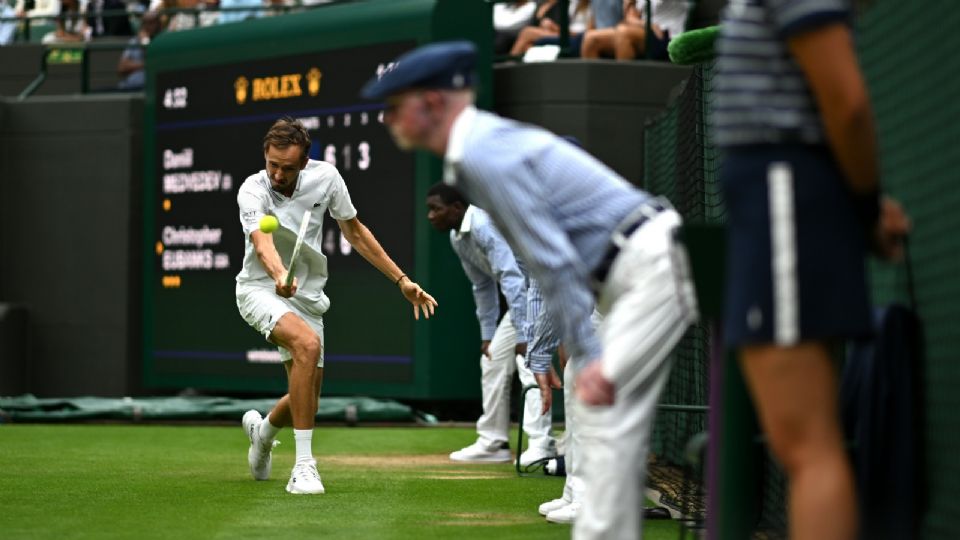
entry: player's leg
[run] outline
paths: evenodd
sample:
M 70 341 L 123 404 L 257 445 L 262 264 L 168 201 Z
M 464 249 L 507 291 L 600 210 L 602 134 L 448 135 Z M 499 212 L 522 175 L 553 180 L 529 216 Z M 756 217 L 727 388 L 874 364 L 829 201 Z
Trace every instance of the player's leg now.
M 288 492 L 296 494 L 317 494 L 325 492 L 313 455 L 312 438 L 322 378 L 322 331 L 322 320 L 306 320 L 297 313 L 287 313 L 279 320 L 270 338 L 282 348 L 282 354 L 290 356 L 284 360 L 288 375 L 289 392 L 286 397 L 290 420 L 293 426 L 296 449 L 295 464 L 286 488 Z M 285 411 L 280 409 L 277 416 L 282 417 Z
M 509 390 L 514 362 L 513 348 L 515 344 L 515 334 L 507 313 L 501 321 L 493 336 L 486 355 L 481 355 L 481 387 L 483 412 L 477 423 L 478 440 L 473 444 L 450 454 L 450 458 L 455 461 L 474 462 L 508 462 L 511 458 L 508 447 L 509 411 Z
M 289 407 L 293 428 L 297 430 L 312 430 L 317 408 L 317 394 L 315 389 L 318 377 L 317 363 L 321 353 L 321 340 L 315 331 L 300 317 L 292 312 L 288 312 L 277 322 L 271 335 L 272 341 L 289 352 L 292 358 L 288 369 Z
M 269 420 L 270 414 L 265 420 L 256 409 L 247 411 L 242 418 L 242 427 L 250 443 L 248 451 L 248 462 L 252 476 L 257 480 L 267 480 L 271 472 L 272 454 L 275 438 L 281 427 L 290 425 L 288 396 L 283 396 L 274 409 L 281 411 L 281 416 L 274 415 L 273 423 Z M 236 296 L 238 310 L 245 321 L 268 340 L 272 342 L 271 335 L 278 321 L 285 315 L 291 312 L 291 307 L 271 289 L 261 287 L 237 285 Z M 281 349 L 281 360 L 285 354 Z
M 784 468 L 789 480 L 789 508 L 790 538 L 797 540 L 814 539 L 854 539 L 857 529 L 857 514 L 853 476 L 845 451 L 838 413 L 836 372 L 826 347 L 820 343 L 808 342 L 793 347 L 753 346 L 741 348 L 741 366 L 772 451 Z
M 284 427 L 290 427 L 293 425 L 290 404 L 290 399 L 289 394 L 285 394 L 277 403 L 264 420 L 270 424 L 277 431 Z M 315 394 L 319 400 L 322 385 L 323 375 L 323 368 L 318 366 L 314 383 Z M 285 362 L 284 365 L 289 381 L 290 373 L 290 362 Z

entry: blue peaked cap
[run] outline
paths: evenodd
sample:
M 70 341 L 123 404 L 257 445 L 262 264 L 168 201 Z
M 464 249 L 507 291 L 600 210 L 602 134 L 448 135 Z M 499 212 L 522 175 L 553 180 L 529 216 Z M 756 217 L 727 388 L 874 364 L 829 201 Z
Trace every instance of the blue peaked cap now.
M 388 96 L 412 88 L 437 89 L 458 89 L 470 87 L 473 83 L 477 51 L 476 46 L 470 41 L 461 40 L 432 43 L 417 48 L 402 55 L 392 62 L 391 66 L 369 80 L 361 90 L 361 96 L 367 99 L 382 100 Z

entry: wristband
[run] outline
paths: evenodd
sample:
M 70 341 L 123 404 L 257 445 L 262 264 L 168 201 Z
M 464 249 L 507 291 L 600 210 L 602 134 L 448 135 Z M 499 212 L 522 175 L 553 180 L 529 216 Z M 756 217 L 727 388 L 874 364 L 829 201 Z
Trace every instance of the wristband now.
M 401 276 L 399 276 L 395 282 L 395 285 L 399 286 L 400 281 L 404 278 L 407 277 L 406 274 L 401 274 Z

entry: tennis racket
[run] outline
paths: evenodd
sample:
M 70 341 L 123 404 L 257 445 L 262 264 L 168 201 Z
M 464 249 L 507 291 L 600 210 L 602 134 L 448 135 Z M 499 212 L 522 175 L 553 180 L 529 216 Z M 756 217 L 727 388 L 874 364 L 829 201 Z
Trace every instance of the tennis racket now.
M 290 287 L 293 282 L 295 274 L 295 270 L 297 262 L 307 230 L 310 218 L 311 212 L 310 210 L 306 210 L 303 216 L 296 241 L 293 250 L 289 263 L 287 274 L 285 280 L 285 286 Z

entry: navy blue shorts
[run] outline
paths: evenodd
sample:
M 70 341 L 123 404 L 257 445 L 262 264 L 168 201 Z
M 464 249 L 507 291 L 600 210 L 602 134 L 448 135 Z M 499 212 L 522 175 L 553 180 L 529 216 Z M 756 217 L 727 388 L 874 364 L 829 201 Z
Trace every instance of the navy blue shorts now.
M 726 346 L 733 347 L 748 344 L 775 344 L 787 346 L 803 341 L 819 341 L 869 335 L 871 331 L 871 311 L 866 280 L 866 244 L 863 229 L 855 215 L 851 195 L 829 150 L 821 146 L 787 145 L 758 145 L 728 149 L 721 167 L 720 178 L 727 206 L 728 226 L 727 275 L 724 320 Z

